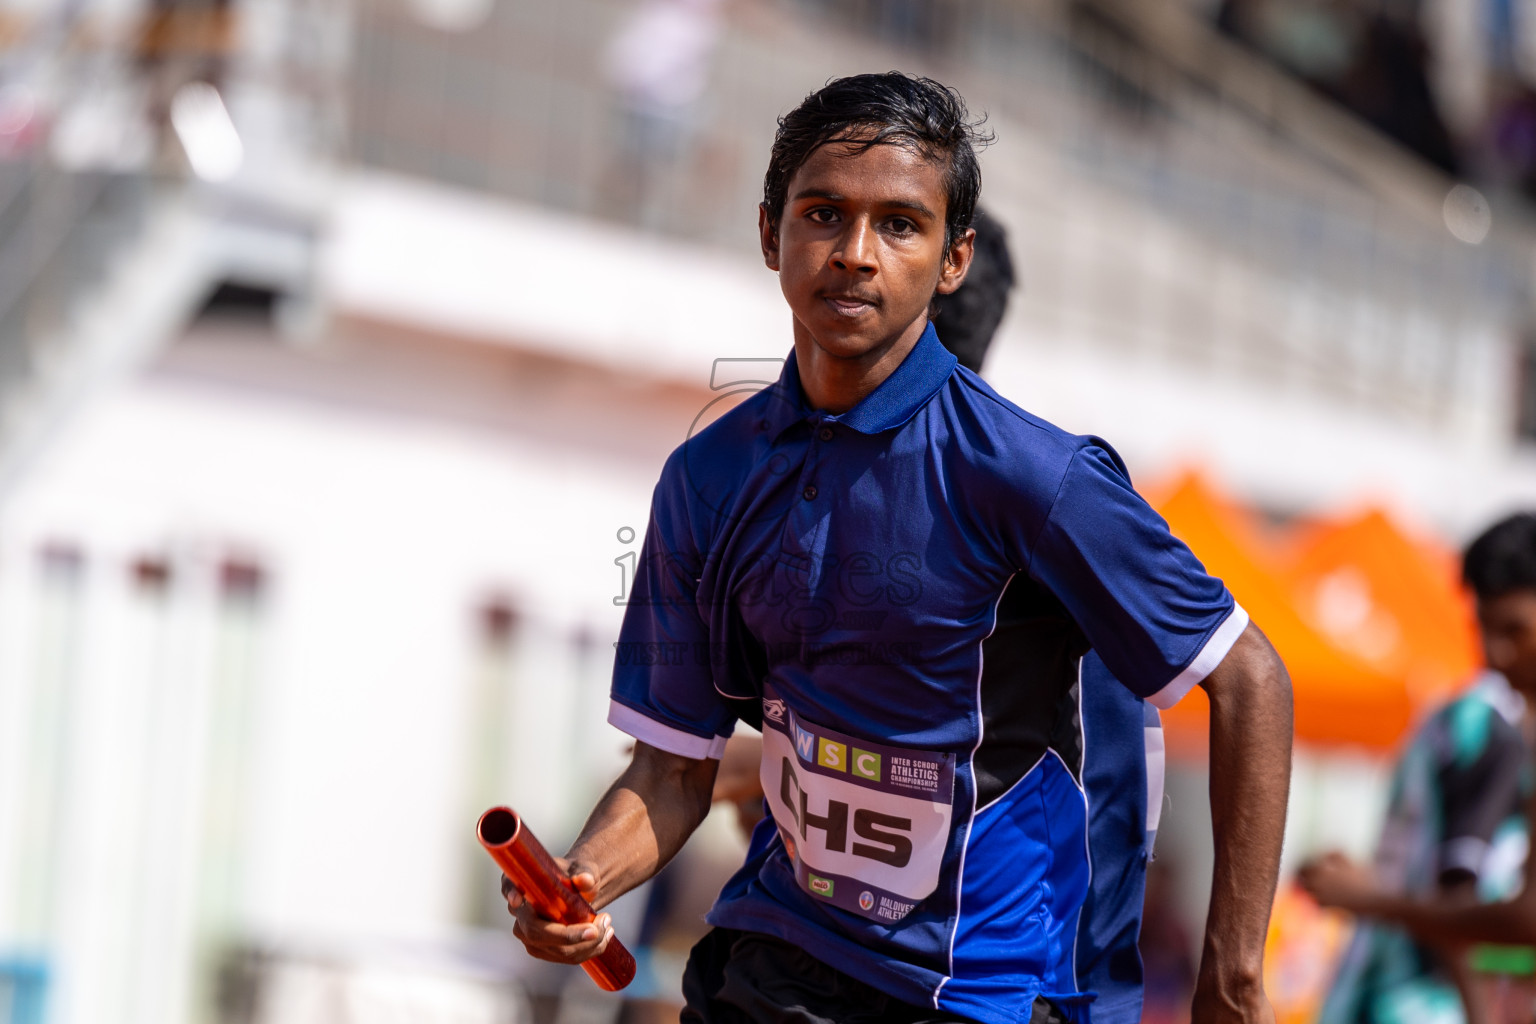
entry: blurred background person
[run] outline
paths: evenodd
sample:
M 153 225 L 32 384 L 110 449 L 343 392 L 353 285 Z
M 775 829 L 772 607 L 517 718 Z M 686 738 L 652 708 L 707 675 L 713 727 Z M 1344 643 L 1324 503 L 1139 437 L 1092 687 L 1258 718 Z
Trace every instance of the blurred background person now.
M 1301 868 L 1301 884 L 1322 904 L 1354 912 L 1362 918 L 1320 1019 L 1327 1021 L 1494 1021 L 1484 985 L 1472 976 L 1473 967 L 1494 958 L 1467 955 L 1467 928 L 1403 927 L 1400 911 L 1421 908 L 1428 913 L 1506 898 L 1519 891 L 1529 842 L 1524 810 L 1531 797 L 1529 701 L 1536 693 L 1536 517 L 1528 512 L 1496 522 L 1466 549 L 1463 578 L 1476 595 L 1489 671 L 1470 689 L 1435 713 L 1418 732 L 1394 772 L 1391 802 L 1374 866 L 1369 871 L 1333 851 Z M 1519 1010 L 1520 1019 L 1529 1019 L 1529 1003 Z
M 1525 702 L 1501 676 L 1489 672 L 1464 694 L 1435 713 L 1415 735 L 1394 772 L 1389 809 L 1372 869 L 1376 886 L 1404 897 L 1460 903 L 1476 900 L 1480 886 L 1486 892 L 1506 890 L 1512 880 L 1506 851 L 1493 856 L 1492 845 L 1522 813 L 1520 778 L 1526 758 Z M 1416 1020 L 1481 1022 L 1489 1020 L 1464 950 L 1459 944 L 1438 947 L 1432 939 L 1419 940 L 1400 927 L 1362 920 L 1342 962 L 1320 1020 L 1331 1022 Z M 1340 905 L 1328 888 L 1312 890 L 1319 868 L 1302 867 L 1302 884 L 1326 905 Z M 1496 877 L 1486 877 L 1485 864 L 1494 866 Z
M 984 209 L 978 209 L 973 220 L 975 254 L 965 282 L 955 292 L 935 297 L 936 321 L 941 340 L 947 349 L 956 355 L 962 366 L 981 374 L 986 355 L 1006 314 L 1010 297 L 1016 283 L 1014 266 L 1008 246 L 1006 228 Z
M 1430 79 L 1432 47 L 1425 35 L 1422 3 L 1372 0 L 1351 3 L 1321 0 L 1224 0 L 1217 13 L 1217 24 L 1236 39 L 1266 55 L 1447 173 L 1456 174 L 1463 160 L 1442 118 Z
M 654 231 L 666 202 L 657 191 L 678 188 L 693 178 L 688 155 L 695 142 L 693 126 L 700 118 L 699 106 L 705 96 L 720 35 L 726 0 L 643 0 L 624 21 L 604 53 L 605 74 L 620 99 L 620 160 L 613 165 L 610 193 L 615 215 Z

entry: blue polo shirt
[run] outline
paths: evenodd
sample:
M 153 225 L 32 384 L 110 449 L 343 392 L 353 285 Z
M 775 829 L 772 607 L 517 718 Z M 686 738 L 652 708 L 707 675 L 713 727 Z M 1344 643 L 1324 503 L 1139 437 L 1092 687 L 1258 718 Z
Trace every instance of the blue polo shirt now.
M 897 998 L 996 1024 L 1025 1019 L 1037 994 L 1047 994 L 1085 1021 L 1087 994 L 1077 974 L 1078 917 L 1090 887 L 1089 804 L 1084 785 L 1083 659 L 1090 651 L 1130 694 L 1168 708 L 1218 664 L 1246 625 L 1247 616 L 1132 488 L 1120 458 L 1100 439 L 1070 435 L 1008 403 L 944 349 L 930 326 L 903 363 L 855 408 L 836 416 L 806 403 L 792 353 L 779 379 L 676 449 L 663 469 L 616 655 L 610 722 L 641 741 L 686 757 L 717 757 L 738 718 L 763 727 L 762 781 L 771 813 L 708 918 L 712 924 L 776 935 Z
M 1092 1024 L 1139 1024 L 1143 1014 L 1143 967 L 1138 944 L 1144 901 L 1146 872 L 1159 819 L 1164 787 L 1164 740 L 1157 709 L 1130 692 L 1115 679 L 1092 650 L 1083 658 L 1081 674 L 1082 783 L 1088 807 L 1089 887 L 1079 916 L 1074 959 L 1078 987 L 1093 995 L 1090 1010 Z

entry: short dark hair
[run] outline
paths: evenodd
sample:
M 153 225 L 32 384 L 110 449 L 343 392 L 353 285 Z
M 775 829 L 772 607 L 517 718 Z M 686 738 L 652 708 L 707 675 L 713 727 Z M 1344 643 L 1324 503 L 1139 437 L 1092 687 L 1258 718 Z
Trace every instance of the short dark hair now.
M 1008 246 L 1006 228 L 979 206 L 975 211 L 972 225 L 975 230 L 973 257 L 964 282 L 951 294 L 934 296 L 935 318 L 938 336 L 942 344 L 957 356 L 962 366 L 979 373 L 997 330 L 1004 316 L 1016 278 Z
M 787 201 L 790 180 L 815 150 L 830 142 L 849 142 L 861 151 L 877 145 L 901 145 L 913 147 L 927 159 L 946 162 L 946 253 L 970 225 L 982 183 L 975 148 L 992 142 L 992 136 L 979 130 L 983 119 L 971 120 L 962 97 L 955 90 L 927 78 L 894 71 L 881 74 L 864 74 L 835 79 L 807 97 L 799 106 L 780 118 L 764 183 L 763 208 L 776 229 Z
M 1519 589 L 1536 590 L 1536 513 L 1521 512 L 1499 521 L 1479 535 L 1466 549 L 1463 561 L 1463 579 L 1480 599 L 1491 599 Z

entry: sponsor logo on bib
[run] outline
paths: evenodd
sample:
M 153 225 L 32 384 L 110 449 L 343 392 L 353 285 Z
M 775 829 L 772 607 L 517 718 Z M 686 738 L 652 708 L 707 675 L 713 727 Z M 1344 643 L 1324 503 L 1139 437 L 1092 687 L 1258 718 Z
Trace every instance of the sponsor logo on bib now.
M 760 770 L 767 799 L 802 889 L 843 909 L 883 922 L 899 921 L 936 888 L 951 829 L 955 755 L 890 746 L 804 721 L 776 696 L 764 699 L 764 753 Z M 772 701 L 783 710 L 778 720 L 766 711 Z

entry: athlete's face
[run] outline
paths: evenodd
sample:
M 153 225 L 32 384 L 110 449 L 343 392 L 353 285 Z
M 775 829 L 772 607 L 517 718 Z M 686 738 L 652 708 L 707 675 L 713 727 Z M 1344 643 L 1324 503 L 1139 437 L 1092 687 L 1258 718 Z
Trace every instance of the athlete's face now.
M 787 200 L 776 230 L 764 212 L 759 219 L 765 264 L 780 274 L 781 288 L 794 314 L 797 351 L 810 342 L 820 358 L 875 362 L 895 347 L 903 357 L 922 334 L 932 295 L 953 292 L 963 280 L 971 252 L 970 233 L 944 254 L 946 198 L 943 167 L 903 144 L 876 145 L 865 149 L 834 141 L 816 149 L 790 180 Z
M 1489 667 L 1503 674 L 1515 689 L 1531 697 L 1536 697 L 1536 590 L 1518 589 L 1495 597 L 1479 599 L 1477 607 L 1480 630 L 1486 658 Z

